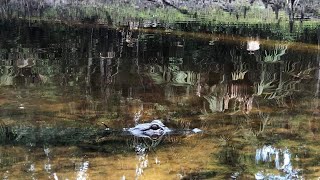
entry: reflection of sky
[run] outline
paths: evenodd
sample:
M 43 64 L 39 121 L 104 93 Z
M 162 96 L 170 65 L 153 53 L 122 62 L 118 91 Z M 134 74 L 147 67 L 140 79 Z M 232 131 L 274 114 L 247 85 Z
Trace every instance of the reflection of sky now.
M 260 45 L 259 41 L 251 41 L 253 40 L 247 42 L 247 50 L 250 51 L 256 51 L 260 49 Z
M 43 149 L 47 159 L 44 163 L 44 168 L 47 173 L 51 175 L 49 176 L 50 180 L 52 176 L 54 180 L 58 180 L 58 177 L 56 173 L 52 173 L 52 166 L 50 156 L 49 156 L 51 151 L 49 147 L 44 147 L 44 149 Z
M 278 149 L 271 146 L 266 146 L 266 145 L 261 148 L 256 150 L 256 155 L 255 157 L 256 163 L 263 162 L 263 163 L 268 162 L 272 162 L 272 160 L 274 160 L 275 166 L 275 168 L 284 173 L 284 175 L 277 175 L 269 173 L 268 174 L 261 172 L 256 173 L 255 176 L 256 179 L 294 179 L 299 177 L 298 175 L 298 171 L 292 167 L 291 160 L 291 154 L 289 150 L 285 148 L 286 149 Z
M 31 173 L 31 177 L 33 180 L 36 179 L 35 176 L 35 171 L 36 169 L 35 164 L 31 164 L 29 167 L 29 169 L 27 171 Z
M 138 157 L 138 164 L 136 166 L 136 171 L 135 176 L 136 174 L 136 179 L 138 179 L 143 173 L 144 169 L 148 167 L 148 155 L 146 154 L 139 154 Z
M 89 166 L 89 161 L 86 161 L 81 163 L 77 173 L 77 180 L 86 180 L 88 177 L 87 173 Z

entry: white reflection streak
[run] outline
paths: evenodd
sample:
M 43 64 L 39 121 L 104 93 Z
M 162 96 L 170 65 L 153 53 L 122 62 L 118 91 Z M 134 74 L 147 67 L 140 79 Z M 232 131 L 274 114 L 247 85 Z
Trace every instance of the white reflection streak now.
M 143 170 L 148 167 L 148 154 L 146 154 L 146 148 L 142 146 L 139 146 L 139 144 L 136 148 L 137 155 L 138 159 L 138 164 L 136 166 L 136 173 L 135 180 L 139 180 L 137 179 L 143 174 Z
M 58 177 L 56 173 L 55 172 L 53 173 L 51 172 L 52 168 L 51 162 L 49 161 L 51 161 L 49 155 L 50 151 L 51 152 L 49 148 L 50 147 L 44 147 L 44 152 L 47 158 L 47 162 L 44 164 L 44 168 L 46 172 L 50 174 L 49 179 L 51 179 L 53 177 L 54 180 L 58 180 Z
M 143 110 L 143 104 L 142 104 L 139 111 L 134 114 L 134 119 L 135 125 L 139 124 L 140 119 L 142 115 L 141 111 Z
M 54 180 L 58 180 L 58 177 L 56 173 L 53 173 Z
M 29 166 L 27 170 L 27 172 L 30 172 L 31 174 L 31 178 L 32 180 L 36 179 L 35 174 L 35 169 L 36 171 L 35 164 L 32 162 L 31 162 L 28 155 L 25 156 L 25 157 L 27 164 L 28 166 L 29 164 Z M 31 151 L 30 148 L 29 151 Z
M 256 150 L 256 158 L 255 156 L 256 163 L 259 163 L 260 161 L 265 162 L 271 162 L 272 160 L 272 156 L 275 155 L 275 159 L 274 160 L 276 169 L 280 170 L 286 174 L 284 176 L 271 174 L 265 174 L 261 172 L 259 172 L 255 174 L 255 178 L 260 180 L 261 179 L 296 179 L 300 178 L 298 174 L 299 170 L 293 169 L 291 162 L 291 154 L 288 149 L 280 150 L 282 149 L 277 149 L 271 146 L 264 146 L 261 148 Z M 283 156 L 283 163 L 281 167 L 280 166 L 280 160 L 279 155 L 282 154 Z
M 196 95 L 199 97 L 201 97 L 201 86 L 200 82 L 201 78 L 200 79 L 200 75 L 199 73 L 199 77 L 197 81 L 197 88 Z
M 157 156 L 155 159 L 155 164 L 160 164 L 160 159 L 159 161 Z
M 50 160 L 49 156 L 50 150 L 49 148 L 44 148 L 44 152 L 47 158 L 47 163 L 45 163 L 44 168 L 45 169 L 47 173 L 51 173 L 51 167 Z
M 6 171 L 3 176 L 3 180 L 9 180 L 9 171 Z
M 279 155 L 279 151 L 276 151 L 275 154 L 276 155 L 275 160 L 275 165 L 278 170 L 280 168 Z
M 136 125 L 140 123 L 139 122 L 141 115 L 141 111 L 140 110 L 136 113 L 135 113 L 134 117 L 134 121 Z
M 136 167 L 136 178 L 135 178 L 136 180 L 143 174 L 143 170 L 148 167 L 148 155 L 146 154 L 142 154 L 144 155 L 139 155 L 138 159 L 139 157 L 138 165 Z
M 36 174 L 34 174 L 35 170 L 35 164 L 31 164 L 28 170 L 28 172 L 29 172 L 33 173 L 31 174 L 32 180 L 35 180 L 36 179 L 34 175 Z
M 88 176 L 87 173 L 87 171 L 89 167 L 89 161 L 86 161 L 82 163 L 79 169 L 77 176 L 77 180 L 86 180 Z

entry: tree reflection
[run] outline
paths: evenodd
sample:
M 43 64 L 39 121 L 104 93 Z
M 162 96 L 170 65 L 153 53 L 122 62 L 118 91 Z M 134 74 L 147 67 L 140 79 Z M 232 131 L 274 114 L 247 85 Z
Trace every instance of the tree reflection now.
M 266 66 L 264 63 L 262 66 L 260 78 L 260 82 L 255 83 L 255 88 L 256 92 L 255 94 L 259 96 L 263 94 L 264 91 L 272 90 L 274 88 L 274 84 L 276 81 L 276 73 L 273 74 L 273 75 L 269 72 L 267 72 Z
M 206 121 L 205 127 L 210 132 L 201 139 L 204 143 L 191 147 L 201 149 L 205 146 L 207 152 L 217 154 L 217 163 L 231 165 L 227 168 L 240 170 L 234 174 L 244 173 L 252 156 L 251 149 L 267 141 L 286 139 L 277 131 L 295 130 L 284 116 L 285 123 L 275 128 L 271 126 L 279 120 L 272 117 L 279 110 L 274 103 L 286 109 L 305 105 L 294 103 L 309 100 L 319 95 L 319 74 L 315 76 L 314 71 L 319 64 L 319 55 L 315 67 L 314 55 L 298 52 L 288 45 L 278 44 L 270 49 L 256 41 L 235 44 L 214 39 L 208 44 L 207 40 L 191 39 L 183 35 L 170 35 L 153 32 L 134 31 L 140 26 L 135 20 L 125 26 L 115 29 L 93 27 L 51 26 L 38 26 L 44 33 L 34 34 L 24 30 L 35 27 L 13 25 L 8 31 L 0 27 L 1 32 L 25 32 L 25 38 L 4 37 L 5 41 L 0 41 L 0 63 L 1 67 L 0 82 L 0 106 L 1 110 L 0 129 L 1 143 L 7 145 L 11 143 L 20 146 L 41 146 L 48 144 L 58 147 L 63 146 L 76 148 L 89 154 L 93 151 L 110 155 L 127 153 L 126 138 L 120 136 L 127 133 L 123 128 L 137 126 L 147 120 L 161 118 L 178 127 L 176 133 L 169 137 L 162 151 L 167 151 L 166 145 L 181 144 L 194 139 L 179 140 L 176 135 L 185 136 L 195 132 L 189 129 L 195 124 L 202 124 Z M 137 152 L 136 176 L 142 176 L 142 171 L 148 167 L 148 152 L 158 146 L 165 136 L 157 131 L 159 126 L 151 126 L 139 132 L 141 136 L 130 134 L 129 146 Z M 74 161 L 73 172 L 81 178 L 86 177 L 94 162 L 84 159 Z M 119 129 L 118 134 L 102 131 L 96 126 L 103 121 Z M 49 167 L 54 164 L 48 154 L 49 149 L 45 148 L 45 172 L 53 176 L 55 171 Z M 25 161 L 25 170 L 36 175 L 40 166 L 31 160 Z M 186 177 L 212 177 L 215 173 L 209 171 L 201 175 L 192 169 L 192 173 L 185 173 Z M 316 118 L 309 123 L 308 131 L 316 138 L 317 127 Z M 12 124 L 12 129 L 8 128 L 8 123 L 2 123 L 2 119 L 9 118 Z M 149 21 L 145 26 L 158 26 L 159 21 Z M 4 164 L 16 164 L 21 162 L 4 159 Z M 303 111 L 307 114 L 308 110 L 298 108 L 292 114 Z M 312 97 L 308 96 L 312 88 Z M 98 135 L 107 136 L 99 139 Z M 256 52 L 249 55 L 247 51 Z M 303 126 L 297 123 L 296 128 Z
M 281 56 L 282 56 L 286 53 L 287 47 L 287 45 L 283 45 L 279 44 L 281 45 L 276 45 L 274 50 L 270 53 L 269 54 L 266 50 L 265 52 L 265 56 L 263 60 L 264 62 L 269 63 L 275 63 L 280 61 L 281 60 Z
M 3 86 L 8 86 L 13 85 L 14 74 L 13 67 L 7 66 L 3 66 L 1 70 L 0 85 Z
M 259 41 L 253 40 L 238 46 L 230 45 L 217 41 L 213 47 L 201 41 L 191 40 L 181 36 L 152 33 L 144 33 L 133 30 L 140 24 L 135 21 L 130 21 L 127 26 L 122 26 L 117 29 L 113 29 L 88 27 L 80 28 L 83 33 L 77 28 L 69 28 L 65 34 L 52 32 L 48 29 L 41 27 L 55 36 L 62 36 L 55 41 L 51 40 L 40 46 L 30 47 L 20 39 L 13 41 L 12 47 L 1 49 L 1 86 L 17 87 L 23 85 L 32 86 L 36 85 L 40 91 L 50 87 L 62 94 L 69 105 L 64 109 L 69 109 L 70 114 L 99 118 L 109 113 L 108 117 L 117 117 L 124 116 L 126 120 L 134 118 L 126 112 L 130 99 L 140 100 L 142 105 L 147 104 L 154 104 L 149 107 L 162 107 L 161 113 L 169 113 L 173 108 L 176 114 L 192 107 L 192 112 L 215 113 L 219 112 L 248 114 L 254 109 L 255 102 L 267 105 L 274 102 L 283 107 L 288 106 L 288 100 L 293 100 L 303 87 L 303 80 L 311 81 L 315 68 L 311 57 L 303 63 L 293 58 L 294 51 L 290 52 L 288 44 L 279 43 L 269 50 L 261 46 Z M 149 117 L 159 116 L 159 110 L 150 110 Z M 254 55 L 248 55 L 245 51 L 256 51 Z M 33 37 L 39 41 L 42 37 Z M 261 56 L 261 52 L 267 53 Z

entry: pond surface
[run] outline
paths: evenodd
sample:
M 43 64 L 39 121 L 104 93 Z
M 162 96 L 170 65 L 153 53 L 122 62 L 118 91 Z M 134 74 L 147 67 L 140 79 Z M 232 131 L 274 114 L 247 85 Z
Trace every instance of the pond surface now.
M 320 62 L 319 47 L 314 44 L 274 41 L 253 37 L 243 38 L 216 34 L 178 33 L 169 30 L 141 29 L 132 29 L 127 26 L 111 29 L 104 27 L 90 26 L 76 27 L 57 24 L 47 24 L 16 22 L 2 22 L 0 28 L 0 143 L 0 176 L 4 179 L 167 179 L 313 179 L 320 177 L 320 120 L 319 96 L 320 76 L 319 70 Z M 148 124 L 155 119 L 160 120 L 160 125 Z M 138 133 L 129 133 L 135 126 Z

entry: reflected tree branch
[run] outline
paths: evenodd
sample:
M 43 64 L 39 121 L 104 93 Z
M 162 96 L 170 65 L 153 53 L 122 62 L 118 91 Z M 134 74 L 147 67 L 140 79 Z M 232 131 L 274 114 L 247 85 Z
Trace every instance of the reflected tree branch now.
M 264 62 L 269 63 L 275 63 L 280 61 L 281 60 L 281 56 L 282 56 L 286 53 L 287 47 L 287 45 L 276 45 L 275 48 L 270 54 L 266 51 L 265 52 Z

